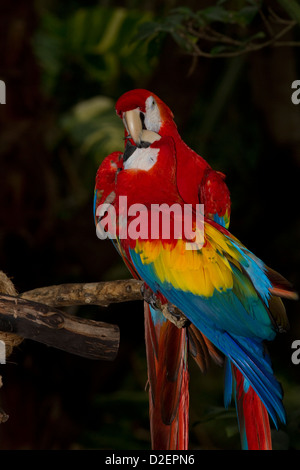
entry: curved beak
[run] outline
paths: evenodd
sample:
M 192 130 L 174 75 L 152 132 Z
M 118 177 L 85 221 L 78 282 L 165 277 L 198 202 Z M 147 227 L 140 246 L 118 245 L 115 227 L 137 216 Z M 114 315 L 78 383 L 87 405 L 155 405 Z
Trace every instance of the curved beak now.
M 142 122 L 140 116 L 140 110 L 138 108 L 124 112 L 123 117 L 123 121 L 129 135 L 134 141 L 137 146 L 139 146 L 141 142 L 141 140 L 143 128 Z
M 150 144 L 160 139 L 162 137 L 155 132 L 143 128 L 143 124 L 140 116 L 141 112 L 138 108 L 124 112 L 123 117 L 123 121 L 130 138 L 132 138 L 135 144 L 139 147 L 142 142 L 146 142 Z

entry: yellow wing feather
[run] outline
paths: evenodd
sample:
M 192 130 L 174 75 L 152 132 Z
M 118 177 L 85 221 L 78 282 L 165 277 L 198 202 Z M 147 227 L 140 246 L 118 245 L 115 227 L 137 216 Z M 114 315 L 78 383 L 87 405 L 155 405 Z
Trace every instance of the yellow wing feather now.
M 233 277 L 230 265 L 223 251 L 236 260 L 239 254 L 235 249 L 229 246 L 224 239 L 224 235 L 219 233 L 214 227 L 209 226 L 209 228 L 206 232 L 206 239 L 204 244 L 200 249 L 194 250 L 188 250 L 188 242 L 180 239 L 172 243 L 168 243 L 160 240 L 150 241 L 137 240 L 136 251 L 140 253 L 143 264 L 148 264 L 153 263 L 153 268 L 157 277 L 160 282 L 166 282 L 172 284 L 174 288 L 191 292 L 194 294 L 209 297 L 213 294 L 214 290 L 225 291 L 232 288 L 233 284 Z

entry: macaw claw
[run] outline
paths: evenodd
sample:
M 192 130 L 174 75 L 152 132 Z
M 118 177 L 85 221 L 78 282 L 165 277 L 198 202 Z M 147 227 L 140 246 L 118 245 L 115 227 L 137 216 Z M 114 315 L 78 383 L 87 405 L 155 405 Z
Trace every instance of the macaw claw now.
M 183 313 L 174 305 L 168 302 L 163 305 L 161 301 L 151 289 L 144 283 L 141 288 L 141 292 L 144 299 L 149 305 L 156 310 L 160 310 L 164 316 L 166 318 L 174 324 L 178 328 L 182 328 L 188 326 L 190 323 Z
M 150 306 L 156 310 L 160 310 L 161 306 L 161 302 L 160 301 L 153 291 L 144 283 L 141 288 L 141 293 L 144 299 Z
M 178 328 L 183 328 L 189 325 L 191 323 L 190 322 L 184 314 L 174 305 L 170 303 L 169 303 L 162 305 L 161 311 L 166 318 L 170 321 Z

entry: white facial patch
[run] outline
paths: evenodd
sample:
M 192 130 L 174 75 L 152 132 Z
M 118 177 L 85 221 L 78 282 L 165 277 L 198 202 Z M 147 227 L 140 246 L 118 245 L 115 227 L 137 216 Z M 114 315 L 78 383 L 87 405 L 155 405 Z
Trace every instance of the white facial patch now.
M 159 109 L 155 100 L 151 95 L 150 97 L 148 97 L 146 101 L 145 112 L 145 125 L 148 130 L 158 133 L 159 130 L 161 125 L 161 120 L 160 113 Z
M 125 170 L 131 169 L 135 169 L 148 171 L 155 165 L 159 151 L 160 150 L 156 148 L 152 148 L 148 147 L 149 148 L 137 148 L 129 158 L 125 161 L 124 166 Z

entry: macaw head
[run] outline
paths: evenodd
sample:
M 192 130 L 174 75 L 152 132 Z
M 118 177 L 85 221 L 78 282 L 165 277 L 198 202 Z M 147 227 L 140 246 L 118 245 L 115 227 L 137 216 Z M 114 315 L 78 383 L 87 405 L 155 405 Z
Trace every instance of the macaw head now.
M 137 147 L 142 146 L 142 142 L 152 143 L 165 135 L 172 135 L 176 130 L 176 125 L 173 119 L 173 113 L 165 103 L 157 96 L 149 91 L 142 89 L 137 89 L 124 93 L 118 100 L 116 104 L 116 111 L 118 116 L 123 120 L 127 137 L 132 139 Z

